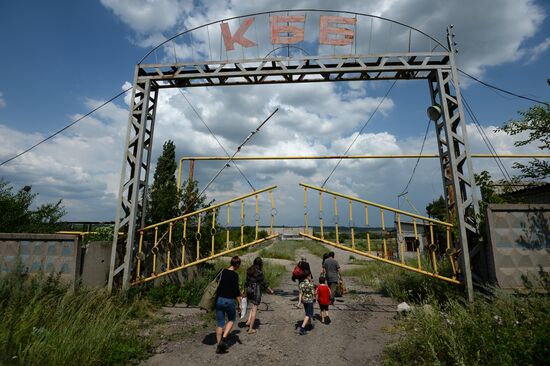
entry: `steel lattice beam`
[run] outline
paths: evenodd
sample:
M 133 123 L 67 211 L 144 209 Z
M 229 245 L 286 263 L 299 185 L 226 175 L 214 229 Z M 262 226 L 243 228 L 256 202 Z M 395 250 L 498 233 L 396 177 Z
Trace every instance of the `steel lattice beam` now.
M 152 80 L 139 81 L 137 76 L 139 71 L 139 65 L 136 69 L 136 73 L 131 102 L 131 110 L 128 123 L 128 127 L 119 194 L 115 223 L 114 233 L 123 232 L 127 235 L 119 239 L 118 235 L 114 235 L 108 284 L 108 290 L 112 289 L 117 277 L 122 274 L 121 284 L 123 289 L 127 289 L 129 284 L 134 261 L 134 239 L 136 230 L 139 223 L 143 226 L 145 204 L 151 158 L 154 127 L 159 86 Z
M 138 81 L 152 80 L 158 82 L 161 88 L 233 85 L 264 84 L 280 83 L 367 80 L 427 79 L 432 71 L 439 69 L 449 69 L 449 53 L 412 53 L 377 55 L 337 55 L 325 57 L 296 57 L 231 61 L 223 61 L 196 63 L 141 65 Z
M 444 190 L 448 211 L 451 215 L 449 221 L 457 225 L 459 233 L 459 246 L 454 249 L 460 252 L 460 261 L 463 280 L 466 285 L 469 299 L 473 299 L 473 281 L 471 267 L 480 272 L 483 259 L 478 246 L 468 246 L 477 242 L 476 238 L 478 233 L 476 221 L 476 217 L 479 213 L 478 202 L 476 198 L 475 185 L 470 152 L 460 92 L 458 85 L 458 80 L 453 51 L 452 33 L 449 28 L 448 33 L 449 48 L 450 46 L 450 70 L 438 70 L 433 72 L 429 79 L 429 87 L 433 104 L 441 107 L 441 117 L 435 121 L 438 147 Z M 480 277 L 474 271 L 474 276 Z
M 451 36 L 448 36 L 450 52 L 416 53 L 412 52 L 372 55 L 336 55 L 320 57 L 297 57 L 165 64 L 137 65 L 129 124 L 116 220 L 115 232 L 122 231 L 127 233 L 123 247 L 114 239 L 108 288 L 112 288 L 117 273 L 123 272 L 122 288 L 128 287 L 135 257 L 134 238 L 137 227 L 142 222 L 144 202 L 149 172 L 156 105 L 159 89 L 164 88 L 314 82 L 368 80 L 429 79 L 432 101 L 442 107 L 442 117 L 436 123 L 440 159 L 445 192 L 451 211 L 455 213 L 460 239 L 457 250 L 461 250 L 462 281 L 466 284 L 469 299 L 473 297 L 473 288 L 470 261 L 477 266 L 479 261 L 470 259 L 480 255 L 479 248 L 467 245 L 477 232 L 475 218 L 478 211 L 470 153 L 458 82 Z

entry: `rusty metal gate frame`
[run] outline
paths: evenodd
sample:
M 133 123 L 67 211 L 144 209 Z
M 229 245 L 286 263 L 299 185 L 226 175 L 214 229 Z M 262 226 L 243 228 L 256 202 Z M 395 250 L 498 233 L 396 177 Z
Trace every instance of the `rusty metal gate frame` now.
M 113 241 L 108 288 L 112 290 L 115 277 L 122 275 L 121 285 L 124 290 L 129 287 L 132 269 L 136 266 L 136 233 L 139 227 L 144 227 L 144 212 L 147 193 L 157 102 L 160 89 L 218 86 L 367 80 L 427 80 L 433 105 L 442 111 L 435 121 L 438 140 L 439 154 L 446 201 L 460 234 L 456 250 L 460 250 L 461 281 L 466 285 L 468 299 L 473 299 L 473 281 L 471 268 L 480 269 L 482 251 L 476 240 L 477 234 L 476 216 L 479 212 L 472 169 L 470 152 L 455 60 L 454 35 L 451 28 L 447 28 L 447 48 L 432 37 L 417 29 L 390 19 L 362 13 L 321 10 L 328 12 L 375 18 L 402 25 L 429 38 L 444 50 L 436 52 L 416 52 L 412 51 L 376 54 L 355 54 L 324 56 L 271 57 L 251 59 L 160 64 L 136 64 L 120 186 L 114 232 L 124 231 L 126 235 L 119 241 L 116 234 Z M 297 9 L 265 12 L 230 18 L 205 24 L 202 28 L 232 19 L 240 19 L 260 14 L 285 13 L 300 11 L 322 11 L 314 9 Z M 146 57 L 168 41 L 202 27 L 197 27 L 169 39 L 151 51 Z

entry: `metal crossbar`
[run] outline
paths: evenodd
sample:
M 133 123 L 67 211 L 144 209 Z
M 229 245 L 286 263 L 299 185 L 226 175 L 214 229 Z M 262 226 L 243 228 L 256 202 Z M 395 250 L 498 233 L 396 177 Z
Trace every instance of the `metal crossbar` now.
M 304 220 L 305 232 L 299 233 L 304 237 L 324 243 L 346 251 L 448 282 L 455 284 L 460 284 L 458 259 L 459 253 L 452 244 L 454 226 L 450 223 L 397 209 L 348 195 L 303 183 L 299 183 L 304 189 Z M 307 204 L 308 200 L 308 189 L 319 193 L 319 231 L 315 231 L 308 216 Z M 328 234 L 326 222 L 323 221 L 323 194 L 332 198 L 334 219 L 334 238 Z M 342 227 L 339 223 L 338 214 L 339 204 L 338 199 L 347 200 L 349 225 L 349 240 L 343 240 Z M 354 204 L 363 206 L 365 214 L 365 237 L 359 237 L 357 227 L 354 223 L 353 213 Z M 403 227 L 404 223 L 412 226 L 414 233 L 413 243 L 414 247 L 414 258 L 405 258 L 406 246 Z M 380 221 L 380 229 L 374 230 L 369 226 L 369 208 L 379 209 Z M 395 237 L 391 236 L 386 225 L 385 216 L 387 212 L 395 214 Z M 376 240 L 372 238 L 376 230 L 381 238 Z M 411 218 L 411 222 L 403 221 L 403 217 Z M 439 252 L 444 246 L 445 250 L 443 254 Z M 442 243 L 438 242 L 437 237 L 441 237 Z
M 277 186 L 270 186 L 184 215 L 161 222 L 138 230 L 139 239 L 135 277 L 131 284 L 135 285 L 150 281 L 214 259 L 274 238 L 280 235 L 273 232 L 276 210 L 273 195 L 273 191 Z M 265 237 L 261 237 L 260 226 L 260 207 L 259 200 L 260 194 L 269 194 L 270 214 L 269 231 Z M 245 200 L 253 198 L 254 235 L 252 242 L 245 237 L 245 213 L 246 209 Z M 238 239 L 230 242 L 231 203 L 239 202 L 240 231 Z M 227 226 L 223 229 L 219 229 L 218 220 L 225 213 Z M 192 258 L 186 258 L 186 254 L 192 254 Z

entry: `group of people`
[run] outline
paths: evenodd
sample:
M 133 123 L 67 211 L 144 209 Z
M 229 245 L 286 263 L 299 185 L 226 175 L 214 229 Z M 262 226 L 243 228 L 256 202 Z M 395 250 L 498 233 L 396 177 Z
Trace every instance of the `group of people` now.
M 305 335 L 307 330 L 312 328 L 312 321 L 314 313 L 314 301 L 318 302 L 320 308 L 321 322 L 327 325 L 330 321 L 328 311 L 330 305 L 334 303 L 334 299 L 341 276 L 339 263 L 334 259 L 334 252 L 329 252 L 324 257 L 318 286 L 314 285 L 311 269 L 306 258 L 302 257 L 297 266 L 301 270 L 301 274 L 297 274 L 295 269 L 292 279 L 299 281 L 299 289 L 298 306 L 304 308 L 305 316 L 299 330 L 299 335 Z M 233 256 L 229 267 L 222 270 L 220 274 L 215 308 L 216 314 L 216 329 L 217 353 L 225 353 L 228 348 L 227 338 L 236 320 L 237 314 L 241 315 L 242 307 L 242 298 L 237 270 L 241 267 L 241 259 L 237 256 Z M 249 314 L 246 323 L 248 335 L 256 333 L 254 328 L 258 307 L 261 302 L 262 291 L 273 292 L 266 282 L 263 270 L 263 260 L 258 256 L 246 271 L 245 296 L 250 307 Z
M 317 301 L 320 309 L 321 324 L 330 324 L 329 312 L 329 306 L 334 304 L 334 300 L 337 292 L 338 286 L 342 278 L 339 264 L 335 259 L 335 252 L 329 252 L 324 255 L 319 280 L 319 285 L 315 286 L 310 266 L 305 257 L 303 256 L 293 272 L 293 281 L 298 279 L 299 285 L 299 289 L 298 308 L 303 305 L 305 314 L 304 319 L 299 329 L 299 335 L 305 335 L 308 329 L 312 329 L 312 321 L 314 313 L 314 302 Z

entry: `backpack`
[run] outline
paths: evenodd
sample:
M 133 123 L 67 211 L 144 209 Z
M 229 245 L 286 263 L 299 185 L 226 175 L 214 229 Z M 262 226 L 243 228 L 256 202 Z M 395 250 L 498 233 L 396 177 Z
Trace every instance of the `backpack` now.
M 300 279 L 306 276 L 302 268 L 298 265 L 296 265 L 292 273 L 292 278 L 295 279 Z

